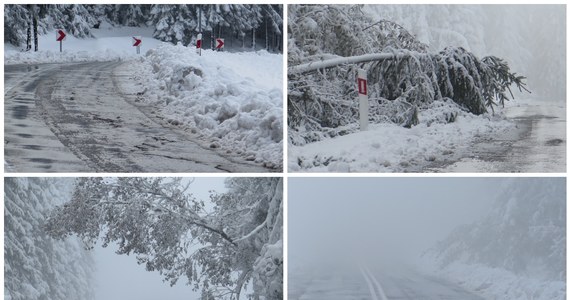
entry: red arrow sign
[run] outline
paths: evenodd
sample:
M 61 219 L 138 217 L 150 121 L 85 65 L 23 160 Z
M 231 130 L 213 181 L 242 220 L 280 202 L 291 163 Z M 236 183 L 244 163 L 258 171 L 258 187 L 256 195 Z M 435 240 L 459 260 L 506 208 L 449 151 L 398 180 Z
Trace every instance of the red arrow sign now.
M 56 39 L 56 41 L 61 41 L 59 42 L 63 41 L 63 40 L 66 36 L 66 34 L 62 31 L 64 30 L 57 30 Z
M 217 38 L 216 40 L 217 44 L 216 49 L 220 49 L 224 47 L 224 39 L 220 38 Z
M 133 41 L 133 46 L 140 46 L 141 42 L 142 44 L 142 39 L 138 39 L 135 37 L 133 37 L 134 43 Z

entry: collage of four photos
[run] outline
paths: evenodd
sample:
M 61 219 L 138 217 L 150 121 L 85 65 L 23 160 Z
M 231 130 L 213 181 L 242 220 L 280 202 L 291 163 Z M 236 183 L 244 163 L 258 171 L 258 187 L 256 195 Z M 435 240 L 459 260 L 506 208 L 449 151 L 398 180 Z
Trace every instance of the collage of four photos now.
M 4 4 L 4 159 L 3 186 L 4 300 L 286 300 L 446 300 L 566 300 L 567 199 L 566 4 L 221 4 Z

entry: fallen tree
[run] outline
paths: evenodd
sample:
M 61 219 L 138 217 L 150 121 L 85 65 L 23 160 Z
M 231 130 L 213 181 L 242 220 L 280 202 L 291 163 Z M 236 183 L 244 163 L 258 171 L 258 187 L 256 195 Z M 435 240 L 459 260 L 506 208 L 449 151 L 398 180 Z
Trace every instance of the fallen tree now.
M 359 11 L 357 6 L 347 8 L 340 6 L 296 6 L 290 12 L 288 90 L 288 109 L 289 141 L 296 146 L 333 136 L 346 134 L 357 130 L 358 113 L 356 83 L 357 70 L 361 68 L 367 70 L 370 107 L 369 121 L 373 123 L 394 123 L 406 127 L 411 127 L 421 122 L 418 112 L 430 108 L 435 102 L 446 107 L 438 121 L 453 122 L 460 111 L 478 115 L 496 111 L 495 107 L 514 97 L 511 89 L 514 85 L 521 91 L 529 92 L 525 86 L 525 77 L 511 71 L 506 61 L 494 56 L 479 58 L 462 47 L 448 47 L 436 53 L 427 53 L 427 46 L 418 41 L 402 27 L 393 22 L 383 20 L 370 25 L 365 23 L 367 18 Z

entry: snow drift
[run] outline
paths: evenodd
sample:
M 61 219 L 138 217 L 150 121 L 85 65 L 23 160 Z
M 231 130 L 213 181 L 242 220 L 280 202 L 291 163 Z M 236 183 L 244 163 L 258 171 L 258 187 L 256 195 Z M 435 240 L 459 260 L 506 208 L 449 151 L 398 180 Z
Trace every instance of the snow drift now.
M 216 52 L 202 49 L 202 57 L 192 48 L 163 44 L 156 48 L 148 51 L 146 56 L 140 59 L 140 63 L 125 66 L 130 74 L 137 74 L 134 78 L 138 85 L 136 92 L 142 95 L 139 100 L 156 106 L 171 125 L 187 127 L 192 133 L 198 134 L 209 148 L 220 148 L 229 153 L 234 153 L 274 169 L 282 168 L 282 146 L 283 132 L 282 109 L 282 55 L 269 53 L 265 51 L 237 53 Z

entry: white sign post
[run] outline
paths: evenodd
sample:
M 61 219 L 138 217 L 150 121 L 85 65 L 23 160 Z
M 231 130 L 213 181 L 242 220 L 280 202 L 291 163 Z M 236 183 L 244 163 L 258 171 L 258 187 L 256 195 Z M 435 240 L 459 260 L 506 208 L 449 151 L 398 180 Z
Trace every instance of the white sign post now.
M 202 33 L 200 33 L 197 35 L 196 48 L 197 46 L 197 51 L 201 57 L 202 38 Z
M 365 70 L 359 68 L 358 73 L 357 82 L 359 99 L 359 103 L 360 127 L 361 131 L 365 131 L 368 129 L 368 125 L 369 105 L 367 91 L 367 74 Z

